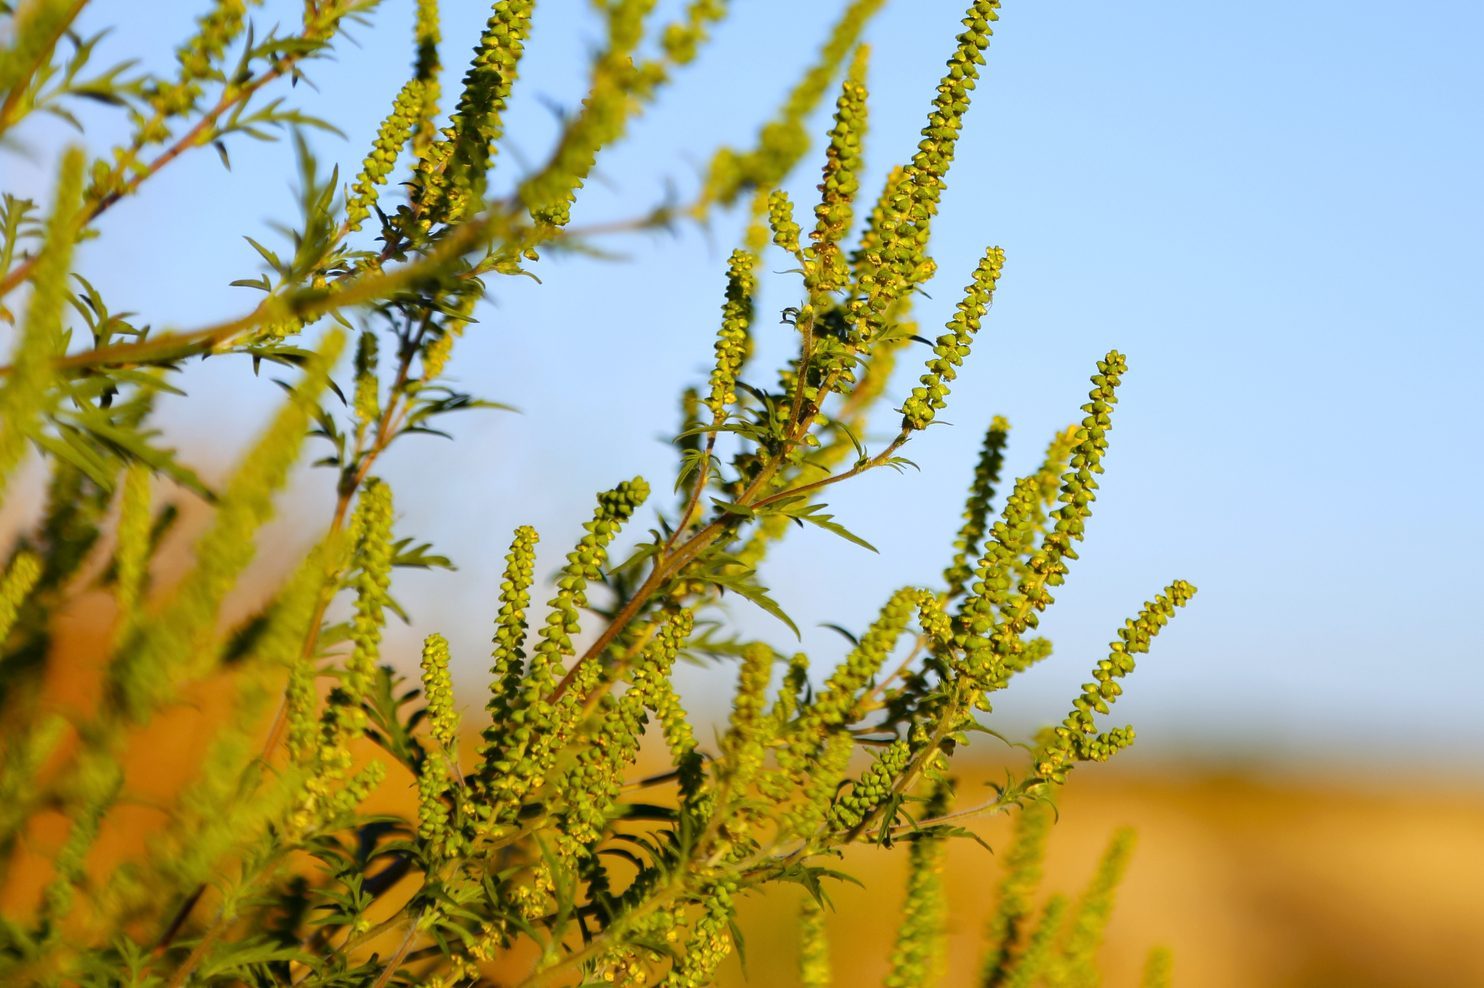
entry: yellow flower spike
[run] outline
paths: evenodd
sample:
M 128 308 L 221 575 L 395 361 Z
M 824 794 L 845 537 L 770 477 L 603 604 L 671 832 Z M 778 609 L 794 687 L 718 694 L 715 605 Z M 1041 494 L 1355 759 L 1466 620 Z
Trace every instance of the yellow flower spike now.
M 644 22 L 656 0 L 617 0 L 607 7 L 608 43 L 593 69 L 592 83 L 578 116 L 567 125 L 548 166 L 522 183 L 518 195 L 538 225 L 558 229 L 567 225 L 577 193 L 589 177 L 599 151 L 623 135 L 630 119 L 664 77 L 663 66 L 652 62 L 636 62 L 634 52 L 644 37 Z
M 358 231 L 378 200 L 380 187 L 384 185 L 421 120 L 425 99 L 423 82 L 415 78 L 405 83 L 396 95 L 392 109 L 382 121 L 371 151 L 363 163 L 361 171 L 351 188 L 346 204 L 346 224 L 349 230 Z
M 878 754 L 869 768 L 851 784 L 849 790 L 839 794 L 831 808 L 832 825 L 837 829 L 847 831 L 857 826 L 883 804 L 892 793 L 896 780 L 900 779 L 912 758 L 912 748 L 906 741 L 899 739 L 894 741 Z
M 684 952 L 669 976 L 661 983 L 664 988 L 704 988 L 713 982 L 716 970 L 732 950 L 731 926 L 735 911 L 733 896 L 737 884 L 731 880 L 723 880 L 703 891 L 701 902 L 702 911 L 684 945 Z
M 713 204 L 730 205 L 745 191 L 772 189 L 779 185 L 808 150 L 810 139 L 805 121 L 823 98 L 840 67 L 855 47 L 866 25 L 884 4 L 884 0 L 852 0 L 834 24 L 817 60 L 793 87 L 778 114 L 763 127 L 752 150 L 742 153 L 724 148 L 715 155 L 709 167 L 697 213 L 703 217 Z
M 916 154 L 905 168 L 889 176 L 872 223 L 873 234 L 866 238 L 856 265 L 858 298 L 852 313 L 867 340 L 886 325 L 886 314 L 898 300 L 908 297 L 913 289 L 930 279 L 936 267 L 925 251 L 956 149 L 958 136 L 991 34 L 989 24 L 998 18 L 999 0 L 974 0 L 963 19 L 964 26 L 940 83 Z
M 1148 652 L 1153 639 L 1174 615 L 1176 609 L 1185 606 L 1196 592 L 1196 587 L 1178 579 L 1152 600 L 1146 603 L 1135 618 L 1128 620 L 1118 632 L 1119 640 L 1111 643 L 1109 655 L 1093 668 L 1094 683 L 1084 684 L 1082 694 L 1074 701 L 1073 709 L 1033 756 L 1037 774 L 1046 781 L 1061 783 L 1076 761 L 1104 761 L 1133 741 L 1133 728 L 1116 728 L 1104 733 L 1096 732 L 1093 713 L 1105 713 L 1122 690 L 1116 681 L 1135 670 L 1134 655 Z
M 34 588 L 42 573 L 41 561 L 34 553 L 24 551 L 16 554 L 0 582 L 0 643 L 4 642 L 15 623 L 21 606 Z
M 441 39 L 440 14 L 438 0 L 417 0 L 414 27 L 416 54 L 414 66 L 414 78 L 420 85 L 416 124 L 412 138 L 413 157 L 420 162 L 436 136 L 435 122 L 441 90 L 439 74 L 441 69 L 438 47 Z
M 783 831 L 796 838 L 806 839 L 814 837 L 829 815 L 834 797 L 845 778 L 851 756 L 855 748 L 854 740 L 848 732 L 837 730 L 827 734 L 820 748 L 809 763 L 809 769 L 802 777 L 802 797 L 794 808 L 785 813 Z
M 355 383 L 353 406 L 356 417 L 358 441 L 364 440 L 367 431 L 374 429 L 381 415 L 380 394 L 380 384 L 377 374 L 378 352 L 378 340 L 374 332 L 366 330 L 360 334 L 355 359 Z
M 659 631 L 655 640 L 633 672 L 633 689 L 639 692 L 658 723 L 672 764 L 677 767 L 681 806 L 693 827 L 709 813 L 710 802 L 705 792 L 706 784 L 704 764 L 694 732 L 669 677 L 669 671 L 677 654 L 692 633 L 694 618 L 690 611 L 684 610 L 675 614 Z
M 921 835 L 912 840 L 909 852 L 909 874 L 907 891 L 889 972 L 883 983 L 886 988 L 919 988 L 942 983 L 946 959 L 947 910 L 942 875 L 946 848 L 943 839 Z M 925 811 L 927 817 L 939 816 L 946 810 L 948 792 L 941 788 L 934 793 Z
M 855 707 L 861 691 L 895 647 L 918 604 L 922 591 L 915 587 L 905 587 L 896 591 L 883 606 L 876 619 L 845 659 L 832 673 L 815 700 L 802 714 L 799 732 L 807 742 L 810 732 L 829 731 L 849 724 L 855 717 Z
M 505 560 L 506 564 L 500 588 L 500 606 L 494 635 L 490 676 L 490 697 L 486 705 L 489 721 L 483 733 L 479 782 L 486 787 L 492 780 L 493 768 L 502 751 L 507 726 L 520 697 L 525 661 L 524 645 L 528 629 L 526 611 L 530 603 L 530 590 L 534 576 L 535 549 L 540 536 L 529 525 L 517 528 Z
M 78 232 L 77 223 L 81 201 L 84 152 L 73 146 L 63 155 L 51 215 L 46 226 L 39 257 L 30 277 L 31 295 L 11 359 L 12 370 L 0 386 L 0 493 L 25 452 L 27 437 L 39 426 L 49 401 L 53 400 L 52 387 L 55 376 L 53 358 L 62 348 L 62 321 L 69 290 L 68 280 Z
M 417 777 L 418 810 L 417 815 L 417 836 L 431 858 L 441 860 L 447 856 L 451 843 L 451 813 L 446 801 L 453 785 L 446 755 L 441 750 L 427 753 Z
M 118 626 L 120 637 L 132 627 L 145 588 L 151 543 L 151 486 L 149 469 L 141 464 L 131 464 L 125 472 L 120 503 L 115 556 L 116 578 L 115 595 L 119 610 Z
M 557 675 L 566 660 L 575 654 L 574 637 L 581 633 L 580 611 L 587 606 L 587 587 L 601 577 L 609 545 L 636 509 L 648 498 L 649 488 L 643 478 L 637 477 L 599 495 L 594 519 L 584 525 L 586 533 L 566 558 L 566 564 L 557 581 L 558 592 L 549 603 L 549 610 L 512 712 L 500 755 L 487 775 L 499 791 L 501 812 L 515 811 L 524 795 L 542 783 L 579 720 L 584 702 L 601 679 L 602 669 L 597 662 L 582 663 L 570 670 L 559 693 Z
M 151 95 L 151 103 L 157 112 L 166 116 L 176 116 L 191 112 L 204 92 L 203 83 L 211 79 L 230 47 L 246 29 L 247 1 L 243 0 L 216 0 L 212 10 L 197 19 L 197 32 L 176 50 L 176 58 L 179 68 L 175 82 L 158 87 Z M 255 6 L 262 0 L 254 0 Z
M 780 189 L 772 192 L 768 198 L 768 213 L 773 243 L 794 257 L 801 259 L 800 237 L 801 229 L 795 218 L 793 205 L 787 193 Z
M 736 693 L 733 698 L 725 747 L 732 769 L 730 781 L 735 788 L 750 782 L 762 765 L 764 748 L 771 732 L 763 717 L 766 691 L 770 681 L 775 654 L 771 646 L 754 642 L 744 648 Z
M 1054 979 L 1057 984 L 1090 985 L 1098 982 L 1095 960 L 1096 952 L 1101 945 L 1112 910 L 1117 889 L 1127 868 L 1135 842 L 1134 832 L 1129 828 L 1120 828 L 1112 837 L 1091 881 L 1072 909 L 1064 924 L 1068 930 L 1062 955 L 1054 966 Z
M 863 166 L 862 148 L 867 128 L 867 92 L 865 80 L 869 57 L 869 47 L 862 45 L 857 50 L 844 82 L 838 99 L 820 186 L 821 198 L 815 210 L 816 224 L 810 235 L 809 262 L 806 286 L 816 307 L 823 306 L 824 296 L 842 288 L 849 278 L 849 267 L 838 246 L 852 227 L 853 204 L 859 189 L 859 174 Z
M 710 26 L 725 17 L 729 7 L 726 0 L 691 0 L 686 9 L 684 20 L 667 25 L 661 36 L 661 44 L 668 59 L 675 65 L 685 65 L 693 61 L 701 45 L 707 40 Z
M 328 384 L 328 372 L 344 346 L 344 335 L 332 330 L 307 364 L 304 376 L 264 432 L 242 458 L 219 493 L 212 524 L 194 545 L 195 564 L 157 616 L 146 624 L 135 647 L 118 654 L 107 672 L 107 710 L 135 723 L 143 722 L 188 682 L 210 671 L 220 654 L 210 643 L 222 601 L 255 554 L 255 534 L 273 515 L 273 495 L 285 484 L 309 429 L 312 414 Z
M 1046 843 L 1055 815 L 1054 808 L 1047 802 L 1033 802 L 1023 806 L 1016 818 L 1013 835 L 999 888 L 998 903 L 986 930 L 987 949 L 981 964 L 980 984 L 992 988 L 1002 985 L 1014 962 L 1014 949 L 1022 939 L 1032 915 L 1034 897 L 1041 882 Z
M 1005 988 L 1032 988 L 1045 983 L 1042 976 L 1046 973 L 1069 905 L 1063 896 L 1053 896 L 1044 907 L 1039 921 L 1028 937 L 1025 947 L 1017 957 L 1005 980 L 999 983 Z
M 1170 988 L 1173 984 L 1173 958 L 1169 948 L 1159 947 L 1150 951 L 1141 978 L 1141 988 Z
M 1050 588 L 1061 585 L 1068 570 L 1067 561 L 1077 559 L 1073 545 L 1082 540 L 1097 486 L 1093 476 L 1100 472 L 1118 386 L 1127 361 L 1115 350 L 1099 362 L 1085 416 L 1071 449 L 1058 498 L 1064 505 L 1052 514 L 1053 526 L 1037 547 L 1033 542 L 1041 523 L 1043 477 L 1036 474 L 1018 480 L 1011 493 L 975 574 L 976 580 L 960 610 L 959 642 L 965 649 L 965 669 L 983 690 L 1003 689 L 1011 673 L 1023 668 L 1046 653 L 1026 654 L 1025 632 L 1038 626 L 1038 615 L 1054 601 Z M 1061 456 L 1059 444 L 1054 441 L 1051 456 Z
M 54 927 L 69 911 L 78 886 L 84 880 L 86 857 L 98 839 L 104 817 L 116 798 L 123 781 L 123 770 L 113 752 L 89 752 L 82 757 L 81 766 L 73 780 L 67 837 L 52 861 L 53 877 L 43 892 L 40 916 L 43 928 Z
M 450 658 L 448 642 L 442 635 L 434 633 L 425 638 L 421 663 L 422 679 L 430 732 L 439 746 L 447 752 L 456 754 L 459 729 L 459 718 L 454 706 L 454 696 L 449 667 Z
M 615 810 L 624 780 L 623 775 L 637 760 L 646 721 L 644 691 L 635 687 L 616 699 L 610 693 L 602 696 L 587 744 L 580 746 L 557 788 L 565 794 L 567 806 L 557 844 L 557 850 L 571 868 L 580 865 L 594 853 Z M 667 659 L 662 655 L 653 657 L 663 664 L 663 674 L 668 675 L 672 654 Z
M 955 598 L 962 594 L 974 572 L 970 560 L 978 557 L 986 529 L 990 505 L 999 482 L 1010 423 L 1002 416 L 995 416 L 986 432 L 963 514 L 964 522 L 957 535 L 954 544 L 954 556 L 944 575 L 948 597 Z
M 422 196 L 423 222 L 452 222 L 471 217 L 483 207 L 486 182 L 504 126 L 504 117 L 530 28 L 534 0 L 497 0 L 475 51 L 475 57 L 463 80 L 463 89 L 442 140 L 433 145 L 419 163 L 415 183 Z
M 352 519 L 352 530 L 355 541 L 353 561 L 357 568 L 353 584 L 356 596 L 350 631 L 352 651 L 346 663 L 341 684 L 331 703 L 332 720 L 325 738 L 325 747 L 337 750 L 364 729 L 365 717 L 362 702 L 369 692 L 380 657 L 380 646 L 389 596 L 392 562 L 392 493 L 388 484 L 371 477 L 362 487 Z
M 799 980 L 801 988 L 830 988 L 832 967 L 826 930 L 824 908 L 814 896 L 806 896 L 802 903 L 800 929 L 801 937 Z
M 754 254 L 744 250 L 735 250 L 729 261 L 727 289 L 722 311 L 722 320 L 715 346 L 715 365 L 710 378 L 710 393 L 705 403 L 712 413 L 714 422 L 719 423 L 724 419 L 727 408 L 736 402 L 736 380 L 751 351 L 750 325 L 753 314 L 753 297 L 756 287 L 754 271 L 757 260 Z
M 926 371 L 903 405 L 902 429 L 920 430 L 925 428 L 946 404 L 949 386 L 968 353 L 971 344 L 989 307 L 1004 261 L 1003 251 L 996 247 L 990 247 L 982 258 L 948 327 L 948 332 L 938 337 L 933 350 L 934 356 L 927 361 Z

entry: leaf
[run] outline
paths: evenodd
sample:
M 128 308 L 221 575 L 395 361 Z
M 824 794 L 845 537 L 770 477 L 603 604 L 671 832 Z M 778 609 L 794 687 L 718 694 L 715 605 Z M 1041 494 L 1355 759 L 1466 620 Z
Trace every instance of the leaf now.
M 114 479 L 114 473 L 94 452 L 79 444 L 75 430 L 64 430 L 59 437 L 41 433 L 34 434 L 30 437 L 34 443 L 62 461 L 76 468 L 105 490 L 111 489 Z
M 209 497 L 209 489 L 205 483 L 194 471 L 177 460 L 173 450 L 150 446 L 148 433 L 118 426 L 100 410 L 91 410 L 72 415 L 69 427 L 91 435 L 112 452 L 127 461 L 136 461 L 169 478 L 194 493 Z
M 741 926 L 733 919 L 728 921 L 728 926 L 739 961 L 744 981 L 749 980 L 745 938 Z
M 854 647 L 858 647 L 860 643 L 858 637 L 850 631 L 839 624 L 824 622 L 817 626 L 834 631 L 843 637 Z
M 920 467 L 913 461 L 905 457 L 896 456 L 885 461 L 885 465 L 889 466 L 895 469 L 899 472 L 904 472 L 904 467 L 910 467 L 915 470 L 920 470 Z M 948 424 L 946 423 L 935 422 L 931 424 Z
M 867 450 L 846 422 L 842 420 L 833 420 L 831 424 L 835 428 L 843 432 L 852 444 L 857 454 L 857 464 L 865 461 L 870 457 Z
M 772 506 L 779 509 L 778 513 L 802 523 L 812 524 L 873 552 L 879 551 L 871 544 L 834 521 L 834 515 L 822 513 L 827 504 L 796 505 L 787 501 L 781 501 Z
M 665 540 L 659 532 L 651 530 L 654 539 L 650 542 L 641 543 L 635 547 L 629 557 L 617 564 L 609 567 L 608 573 L 611 578 L 630 572 L 659 552 Z
M 286 272 L 277 254 L 250 236 L 244 236 L 243 239 L 247 241 L 270 267 L 281 274 Z
M 757 511 L 752 507 L 712 497 L 711 502 L 724 514 L 750 520 L 757 517 Z
M 720 460 L 714 454 L 708 454 L 706 450 L 697 448 L 683 451 L 681 458 L 681 466 L 675 482 L 674 490 L 678 492 L 684 488 L 692 477 L 696 476 L 700 470 L 703 463 L 709 461 L 711 465 L 710 469 L 720 469 Z
M 767 589 L 753 582 L 749 583 L 746 578 L 750 573 L 743 576 L 734 576 L 718 573 L 710 573 L 700 578 L 721 588 L 730 590 L 750 601 L 784 624 L 801 640 L 802 636 L 796 624 L 768 594 Z
M 437 568 L 456 570 L 456 566 L 445 556 L 429 552 L 432 544 L 426 543 L 411 547 L 412 540 L 404 537 L 393 545 L 393 557 L 391 565 L 395 567 L 428 569 Z
M 234 944 L 225 949 L 211 960 L 202 964 L 198 971 L 198 977 L 205 980 L 218 976 L 239 972 L 246 975 L 245 969 L 251 966 L 279 961 L 314 963 L 316 959 L 304 952 L 297 946 L 285 946 L 266 939 L 257 939 Z

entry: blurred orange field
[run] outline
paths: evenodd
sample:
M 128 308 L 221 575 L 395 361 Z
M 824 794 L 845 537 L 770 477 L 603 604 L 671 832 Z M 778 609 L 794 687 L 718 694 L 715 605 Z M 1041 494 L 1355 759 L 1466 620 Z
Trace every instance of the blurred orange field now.
M 1207 988 L 1266 986 L 1273 988 L 1396 988 L 1484 985 L 1484 790 L 1436 785 L 1384 792 L 1213 772 L 1193 767 L 1138 775 L 1109 766 L 1081 770 L 1070 780 L 1050 842 L 1045 890 L 1075 894 L 1091 873 L 1110 833 L 1121 824 L 1136 827 L 1139 841 L 1102 950 L 1105 985 L 1136 985 L 1148 948 L 1165 944 L 1175 953 L 1175 984 Z M 838 886 L 833 895 L 838 908 L 830 929 L 838 985 L 880 984 L 897 921 L 905 855 L 862 850 L 846 862 L 870 887 Z M 961 841 L 950 854 L 948 876 L 952 921 L 949 984 L 972 986 L 984 923 L 993 908 L 998 869 L 991 855 L 972 841 Z M 792 915 L 774 905 L 754 902 L 743 913 L 751 981 L 744 983 L 738 963 L 730 963 L 724 985 L 791 983 L 795 952 Z M 995 848 L 1005 845 L 1008 828 L 1003 821 L 977 828 Z

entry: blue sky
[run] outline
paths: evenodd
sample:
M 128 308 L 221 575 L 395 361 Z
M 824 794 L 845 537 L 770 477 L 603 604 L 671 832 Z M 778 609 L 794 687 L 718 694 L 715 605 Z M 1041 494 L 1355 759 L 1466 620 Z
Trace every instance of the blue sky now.
M 985 244 L 1005 247 L 1007 273 L 945 417 L 908 450 L 921 473 L 880 472 L 837 489 L 831 510 L 882 550 L 875 556 L 818 532 L 799 532 L 763 573 L 821 660 L 842 644 L 820 621 L 861 627 L 896 585 L 934 580 L 944 564 L 983 425 L 997 412 L 1012 419 L 1011 467 L 1032 466 L 1052 431 L 1075 417 L 1096 358 L 1115 345 L 1130 357 L 1102 490 L 1082 557 L 1045 624 L 1059 651 L 996 704 L 1014 728 L 1059 718 L 1121 620 L 1175 576 L 1202 588 L 1132 679 L 1114 720 L 1138 725 L 1140 760 L 1206 750 L 1295 766 L 1314 754 L 1351 763 L 1478 771 L 1484 731 L 1471 699 L 1482 669 L 1479 373 L 1484 366 L 1484 191 L 1484 63 L 1476 56 L 1484 8 L 1468 2 L 1291 4 L 1262 16 L 1213 3 L 1010 3 L 1005 5 L 935 233 L 940 274 L 918 312 L 928 331 L 943 323 Z M 405 593 L 416 623 L 394 638 L 404 648 L 435 627 L 451 635 L 475 707 L 501 556 L 514 524 L 537 524 L 548 573 L 577 534 L 597 490 L 638 472 L 667 489 L 677 391 L 706 374 L 735 216 L 709 228 L 611 241 L 628 261 L 543 260 L 542 282 L 498 281 L 456 359 L 467 388 L 524 410 L 456 422 L 457 442 L 411 441 L 387 459 L 386 475 L 401 486 L 401 528 L 455 555 L 462 574 L 415 576 Z M 160 326 L 193 325 L 252 303 L 227 281 L 256 274 L 256 257 L 237 237 L 291 217 L 289 146 L 235 144 L 230 176 L 209 152 L 182 161 L 108 216 L 82 267 L 115 302 Z M 838 3 L 746 2 L 606 163 L 575 214 L 577 224 L 633 214 L 674 186 L 685 193 L 716 144 L 746 142 L 822 39 Z M 962 11 L 959 0 L 895 0 L 867 34 L 873 51 L 867 189 L 911 150 Z M 291 97 L 339 124 L 351 140 L 317 139 L 319 153 L 351 174 L 408 66 L 410 4 L 388 2 L 369 31 Z M 555 132 L 550 106 L 576 105 L 587 53 L 601 40 L 586 3 L 541 3 L 509 127 L 519 143 L 500 160 L 506 182 Z M 272 397 L 240 362 L 221 360 L 191 371 L 193 418 L 166 423 L 182 446 L 216 435 L 245 436 Z M 176 2 L 121 27 L 103 52 L 165 58 L 198 4 Z M 67 132 L 43 123 L 20 131 L 31 157 L 0 149 L 5 186 L 44 191 L 46 166 Z M 451 90 L 488 7 L 446 1 L 445 52 Z M 768 274 L 758 327 L 761 369 L 789 339 L 768 315 L 799 299 L 796 278 Z M 323 514 L 327 476 L 305 477 L 288 528 L 308 534 Z M 817 156 L 789 185 L 796 202 L 811 203 Z M 740 608 L 739 618 L 786 646 L 789 633 Z M 713 671 L 686 680 L 698 693 L 727 678 Z M 293 4 L 269 3 L 261 19 L 293 17 Z M 100 147 L 111 130 L 100 116 L 87 141 Z M 202 455 L 220 466 L 231 444 L 217 442 Z M 119 12 L 97 3 L 95 24 Z

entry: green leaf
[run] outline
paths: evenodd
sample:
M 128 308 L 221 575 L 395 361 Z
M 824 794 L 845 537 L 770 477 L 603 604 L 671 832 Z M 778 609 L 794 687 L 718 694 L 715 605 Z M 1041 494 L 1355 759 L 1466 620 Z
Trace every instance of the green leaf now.
M 730 590 L 750 601 L 787 626 L 798 639 L 802 637 L 796 624 L 768 594 L 766 588 L 748 580 L 752 573 L 735 576 L 712 572 L 700 578 L 726 590 Z
M 204 979 L 236 973 L 244 975 L 248 973 L 246 969 L 256 965 L 282 961 L 289 962 L 314 963 L 316 959 L 296 946 L 287 946 L 265 939 L 255 939 L 233 944 L 219 953 L 211 960 L 202 964 L 198 971 L 198 977 Z
M 757 511 L 752 507 L 712 497 L 711 502 L 724 514 L 751 520 L 757 518 Z
M 412 546 L 412 538 L 403 538 L 393 545 L 392 567 L 428 569 L 437 568 L 456 570 L 456 566 L 445 556 L 429 552 L 432 546 L 428 543 Z
M 813 504 L 799 505 L 785 499 L 770 506 L 778 509 L 778 513 L 802 523 L 812 524 L 873 552 L 879 551 L 871 544 L 834 521 L 834 515 L 822 513 L 827 504 Z

